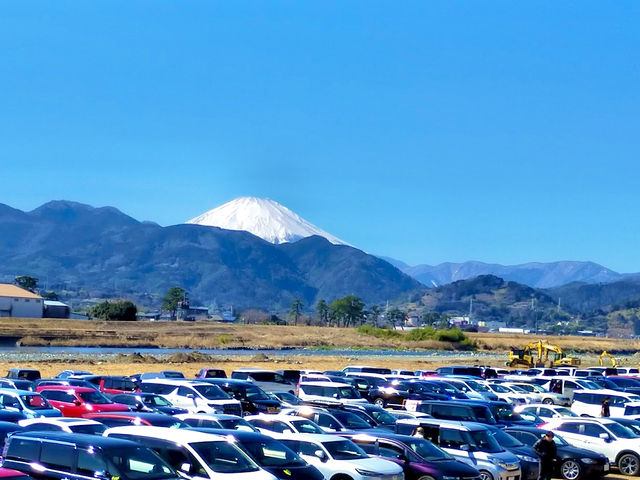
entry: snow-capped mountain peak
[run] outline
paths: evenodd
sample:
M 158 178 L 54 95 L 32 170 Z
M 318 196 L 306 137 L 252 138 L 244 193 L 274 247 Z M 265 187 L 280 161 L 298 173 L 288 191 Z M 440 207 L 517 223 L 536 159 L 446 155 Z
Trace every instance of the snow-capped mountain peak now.
M 269 242 L 276 244 L 292 242 L 314 235 L 322 236 L 332 243 L 349 245 L 343 241 L 305 220 L 284 206 L 273 200 L 253 197 L 240 197 L 211 210 L 188 221 L 189 224 L 194 224 L 219 227 L 224 229 L 246 231 L 260 237 Z

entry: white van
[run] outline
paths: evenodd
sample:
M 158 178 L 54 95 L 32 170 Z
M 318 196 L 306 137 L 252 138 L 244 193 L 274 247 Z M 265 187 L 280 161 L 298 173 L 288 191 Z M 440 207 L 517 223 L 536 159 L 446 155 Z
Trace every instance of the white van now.
M 175 380 L 158 378 L 151 380 L 144 380 L 139 387 L 142 392 L 147 393 L 153 393 L 162 396 L 176 407 L 187 409 L 190 413 L 221 413 L 242 416 L 242 408 L 240 402 L 231 398 L 218 386 L 210 383 L 187 380 Z
M 362 398 L 358 391 L 352 386 L 348 384 L 323 381 L 315 382 L 301 382 L 299 385 L 298 396 L 301 400 L 309 402 L 323 402 L 347 404 L 360 403 L 369 403 L 366 399 Z
M 130 440 L 153 450 L 183 476 L 188 479 L 275 480 L 275 476 L 259 467 L 254 460 L 224 436 L 205 433 L 187 429 L 173 429 L 149 426 L 127 426 L 110 428 L 102 434 L 107 437 L 113 437 Z
M 571 409 L 574 413 L 580 416 L 600 417 L 602 404 L 607 397 L 610 401 L 609 406 L 611 417 L 624 416 L 626 404 L 640 401 L 640 395 L 605 389 L 600 390 L 580 390 L 574 391 L 574 396 Z

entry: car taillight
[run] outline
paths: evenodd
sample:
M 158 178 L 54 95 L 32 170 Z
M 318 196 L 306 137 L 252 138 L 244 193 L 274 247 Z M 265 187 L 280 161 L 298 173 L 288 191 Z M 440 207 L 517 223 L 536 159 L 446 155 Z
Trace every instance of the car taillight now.
M 538 428 L 542 428 L 541 429 L 546 427 L 548 423 L 549 422 L 545 422 L 540 424 L 539 423 Z

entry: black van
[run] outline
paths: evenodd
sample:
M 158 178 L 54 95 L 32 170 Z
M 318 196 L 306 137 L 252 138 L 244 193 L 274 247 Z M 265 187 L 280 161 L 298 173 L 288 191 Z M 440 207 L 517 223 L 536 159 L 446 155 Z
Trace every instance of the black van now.
M 449 366 L 447 367 L 441 367 L 436 369 L 437 375 L 453 375 L 470 376 L 474 377 L 483 378 L 483 370 L 481 367 L 465 366 Z
M 415 401 L 415 411 L 427 414 L 434 418 L 446 420 L 464 421 L 468 421 L 492 425 L 496 425 L 496 420 L 489 407 L 481 403 L 473 404 L 464 404 L 459 401 L 453 402 L 448 401 L 426 400 L 421 401 Z
M 206 378 L 199 381 L 216 385 L 233 398 L 241 402 L 242 411 L 248 414 L 270 413 L 274 414 L 280 412 L 281 406 L 281 402 L 270 397 L 262 389 L 251 382 L 243 380 L 220 378 Z
M 5 445 L 3 467 L 21 471 L 37 479 L 48 480 L 110 480 L 118 478 L 122 480 L 179 480 L 176 471 L 171 467 L 154 452 L 131 441 L 83 434 L 57 432 L 33 431 L 35 432 L 16 433 L 9 437 Z

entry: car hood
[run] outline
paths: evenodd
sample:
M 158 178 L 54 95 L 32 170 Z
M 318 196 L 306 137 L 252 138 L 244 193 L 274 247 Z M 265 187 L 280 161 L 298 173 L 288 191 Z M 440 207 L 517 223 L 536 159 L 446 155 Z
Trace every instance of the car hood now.
M 531 447 L 525 445 L 518 447 L 514 447 L 508 448 L 508 452 L 509 451 L 517 455 L 524 455 L 532 457 L 537 459 L 538 458 L 538 454 Z
M 300 465 L 292 467 L 283 468 L 277 467 L 262 467 L 279 479 L 284 480 L 323 480 L 324 478 L 323 474 L 314 466 L 308 464 L 306 465 Z
M 379 473 L 385 475 L 391 475 L 403 472 L 403 469 L 397 464 L 391 461 L 379 458 L 369 457 L 369 458 L 350 460 L 348 462 L 355 467 Z
M 581 458 L 585 457 L 590 458 L 600 458 L 603 456 L 601 454 L 585 449 L 568 445 L 569 446 L 557 446 L 557 452 L 558 456 L 562 458 Z

